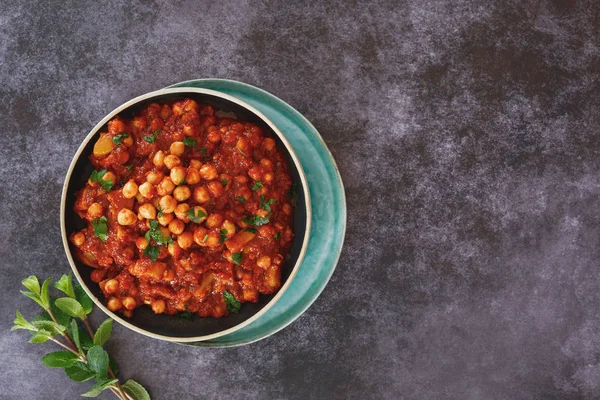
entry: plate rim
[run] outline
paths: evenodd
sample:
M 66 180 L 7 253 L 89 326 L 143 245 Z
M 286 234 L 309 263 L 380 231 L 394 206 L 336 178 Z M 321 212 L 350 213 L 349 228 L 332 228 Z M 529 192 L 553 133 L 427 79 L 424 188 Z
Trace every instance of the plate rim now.
M 339 181 L 340 185 L 341 208 L 340 213 L 341 242 L 338 250 L 334 258 L 333 267 L 327 276 L 322 287 L 318 291 L 312 300 L 302 307 L 298 314 L 280 326 L 273 329 L 269 329 L 267 333 L 261 337 L 232 343 L 211 343 L 212 340 L 227 337 L 223 335 L 217 338 L 194 342 L 176 342 L 176 343 L 189 346 L 212 348 L 226 348 L 242 346 L 260 341 L 269 337 L 277 333 L 290 325 L 306 312 L 316 301 L 325 289 L 337 267 L 341 254 L 345 240 L 347 224 L 347 209 L 345 187 L 339 169 L 331 152 L 319 132 L 311 122 L 301 113 L 284 100 L 265 90 L 250 84 L 231 79 L 215 78 L 199 78 L 178 82 L 170 85 L 165 88 L 180 87 L 190 87 L 184 85 L 199 82 L 222 82 L 244 87 L 261 93 L 280 102 L 294 113 L 311 129 L 315 132 L 318 140 L 326 151 L 328 159 L 334 167 L 335 175 Z M 214 89 L 208 89 L 213 90 L 222 93 L 218 90 Z M 310 239 L 308 244 L 310 247 Z

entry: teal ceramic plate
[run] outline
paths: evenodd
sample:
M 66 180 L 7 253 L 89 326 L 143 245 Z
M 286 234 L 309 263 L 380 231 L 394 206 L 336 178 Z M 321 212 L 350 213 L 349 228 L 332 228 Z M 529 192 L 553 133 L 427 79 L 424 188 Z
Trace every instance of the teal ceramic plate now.
M 169 87 L 187 87 L 211 89 L 236 97 L 250 104 L 266 115 L 286 137 L 294 149 L 307 176 L 312 206 L 312 228 L 305 258 L 289 288 L 272 308 L 252 323 L 230 334 L 210 340 L 184 344 L 206 347 L 227 347 L 248 344 L 266 338 L 289 325 L 308 309 L 321 293 L 332 275 L 336 266 L 342 248 L 346 226 L 346 208 L 344 188 L 338 169 L 332 156 L 318 132 L 310 122 L 288 104 L 271 94 L 253 86 L 232 80 L 210 79 L 198 79 L 175 84 Z

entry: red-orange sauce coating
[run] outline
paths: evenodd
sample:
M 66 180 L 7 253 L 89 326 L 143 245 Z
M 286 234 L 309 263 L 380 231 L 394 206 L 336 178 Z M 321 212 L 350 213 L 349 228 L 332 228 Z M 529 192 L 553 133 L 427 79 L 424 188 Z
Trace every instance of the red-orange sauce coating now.
M 70 234 L 79 259 L 92 268 L 91 279 L 99 284 L 109 309 L 131 318 L 134 309 L 147 303 L 155 313 L 173 314 L 186 311 L 202 316 L 222 317 L 228 314 L 228 293 L 241 303 L 258 301 L 259 294 L 271 294 L 281 286 L 281 268 L 292 242 L 293 201 L 291 191 L 292 183 L 287 162 L 276 147 L 274 139 L 265 136 L 261 128 L 253 124 L 219 116 L 211 105 L 198 104 L 190 98 L 165 104 L 150 104 L 131 119 L 116 117 L 108 123 L 108 131 L 101 134 L 89 159 L 97 172 L 76 195 L 74 211 L 86 221 L 87 228 Z

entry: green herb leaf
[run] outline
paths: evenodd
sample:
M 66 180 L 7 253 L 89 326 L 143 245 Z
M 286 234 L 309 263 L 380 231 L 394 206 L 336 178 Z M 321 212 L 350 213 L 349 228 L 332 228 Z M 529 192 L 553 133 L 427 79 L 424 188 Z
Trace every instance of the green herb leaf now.
M 65 368 L 73 366 L 78 360 L 79 362 L 79 357 L 73 353 L 69 351 L 58 351 L 51 353 L 47 354 L 42 358 L 42 362 L 47 366 L 51 368 Z
M 151 144 L 156 142 L 157 137 L 160 132 L 160 129 L 156 129 L 152 136 L 144 136 L 143 138 L 146 142 L 151 143 Z
M 150 395 L 142 385 L 135 381 L 130 379 L 123 384 L 121 386 L 128 395 L 134 400 L 151 400 Z
M 206 242 L 209 237 L 209 236 L 207 233 L 202 240 L 202 242 Z
M 241 218 L 243 219 L 241 220 L 247 224 L 257 226 L 261 226 L 266 224 L 269 223 L 269 216 L 263 217 L 256 215 L 257 216 Z
M 150 223 L 151 228 L 146 234 L 146 239 L 149 240 L 150 238 L 160 245 L 165 245 L 173 243 L 173 238 L 163 235 L 162 231 L 161 231 L 159 223 L 155 220 L 151 220 Z
M 130 171 L 133 170 L 134 166 L 133 164 L 131 165 L 125 166 L 126 169 Z
M 204 217 L 208 216 L 201 210 L 197 210 L 196 212 L 195 208 L 190 208 L 190 210 L 186 211 L 185 214 L 188 215 L 190 220 L 196 223 L 200 223 Z
M 49 287 L 52 280 L 51 278 L 47 278 L 42 285 L 40 293 L 40 298 L 44 309 L 49 309 L 50 307 Z
M 107 192 L 108 192 L 112 189 L 113 184 L 112 180 L 105 180 L 102 178 L 106 173 L 107 171 L 108 170 L 104 169 L 100 171 L 93 171 L 91 175 L 90 176 L 90 181 L 99 183 L 103 189 Z
M 52 338 L 52 336 L 50 333 L 43 331 L 37 331 L 31 338 L 28 342 L 34 344 L 44 343 Z
M 143 254 L 148 257 L 154 262 L 156 261 L 159 255 L 159 247 L 150 244 L 144 249 Z
M 79 284 L 75 284 L 74 289 L 75 289 L 76 299 L 82 306 L 86 315 L 91 313 L 93 309 L 93 302 L 92 300 L 85 291 Z
M 117 377 L 119 374 L 119 368 L 117 364 L 114 359 L 110 358 L 109 361 L 109 367 L 113 372 Z
M 207 149 L 203 147 L 203 148 L 200 149 L 200 151 L 201 155 L 206 156 L 207 152 Z
M 220 232 L 220 242 L 223 243 L 224 243 L 227 238 L 227 230 L 223 229 L 221 229 Z
M 119 145 L 121 144 L 121 140 L 129 136 L 129 135 L 125 133 L 121 133 L 114 136 L 112 140 L 114 144 Z
M 297 202 L 297 194 L 296 185 L 294 182 L 291 187 L 286 193 L 286 194 L 292 198 L 291 202 L 293 206 L 296 206 Z
M 68 315 L 72 317 L 83 319 L 86 315 L 82 305 L 78 301 L 74 299 L 68 298 L 60 298 L 55 301 L 56 306 L 62 311 Z
M 35 294 L 40 295 L 40 285 L 37 277 L 33 275 L 32 275 L 22 281 L 23 286 L 24 286 L 30 291 Z
M 72 280 L 72 274 L 70 273 L 67 275 L 62 275 L 62 276 L 59 281 L 54 284 L 55 288 L 56 288 L 67 295 L 67 296 L 71 298 L 75 298 L 75 294 L 73 285 Z
M 83 351 L 87 351 L 94 345 L 92 340 L 88 333 L 84 330 L 79 330 L 81 346 Z
M 197 147 L 198 144 L 196 140 L 191 138 L 184 138 L 183 142 L 185 146 L 192 147 Z
M 246 203 L 246 201 L 247 201 L 245 197 L 241 196 L 237 196 L 235 197 L 236 199 L 237 200 L 242 203 Z
M 64 326 L 60 325 L 53 321 L 34 321 L 32 323 L 38 331 L 44 331 L 50 333 L 52 336 L 57 335 L 62 335 L 65 333 L 66 329 Z
M 226 304 L 227 310 L 230 313 L 238 313 L 240 310 L 241 304 L 231 293 L 226 290 L 223 291 L 223 296 Z
M 279 240 L 280 236 L 280 232 L 278 232 L 274 235 L 274 239 L 276 240 Z
M 44 308 L 44 304 L 41 299 L 40 296 L 34 293 L 26 291 L 20 291 L 23 295 L 29 298 L 34 301 L 43 308 Z
M 92 371 L 96 373 L 96 377 L 98 380 L 102 380 L 106 379 L 108 373 L 109 357 L 106 351 L 100 346 L 94 345 L 88 350 L 87 355 L 87 362 L 88 366 Z
M 267 201 L 265 201 L 265 195 L 263 194 L 260 199 L 260 208 L 264 209 L 269 212 L 271 212 L 271 207 L 270 207 L 275 201 L 275 199 L 270 199 Z
M 93 343 L 99 346 L 103 346 L 109 338 L 112 332 L 112 328 L 113 320 L 109 318 L 102 322 L 98 328 L 94 336 Z
M 14 321 L 13 322 L 15 325 L 11 328 L 11 332 L 12 331 L 20 329 L 35 330 L 36 328 L 30 323 L 25 319 L 19 311 L 16 311 L 16 317 Z
M 81 355 L 82 349 L 80 339 L 80 334 L 79 327 L 76 320 L 72 318 L 70 325 L 69 333 L 73 340 L 77 348 Z
M 101 241 L 106 242 L 108 238 L 108 230 L 107 219 L 104 215 L 92 221 L 92 228 L 94 231 L 94 235 L 100 239 Z
M 194 314 L 190 311 L 187 305 L 185 305 L 185 311 L 179 313 L 179 317 L 183 319 L 190 320 L 191 320 Z
M 65 372 L 68 377 L 72 380 L 78 382 L 83 382 L 89 380 L 95 376 L 94 372 L 90 371 L 87 366 L 87 365 L 82 362 L 78 361 L 73 366 L 65 368 Z
M 238 265 L 240 264 L 242 260 L 243 254 L 242 252 L 237 252 L 239 253 L 233 253 L 232 256 L 232 260 L 234 264 Z
M 227 179 L 223 179 L 219 182 L 224 186 L 226 186 L 228 184 L 228 180 Z
M 260 180 L 258 181 L 252 186 L 252 190 L 256 191 L 257 190 L 263 187 L 263 184 Z
M 113 387 L 114 384 L 118 382 L 118 379 L 112 379 L 110 380 L 104 380 L 95 384 L 89 391 L 81 395 L 83 397 L 97 397 L 103 391 L 112 387 Z
M 251 227 L 243 229 L 248 232 L 250 232 L 256 234 L 257 232 L 257 230 L 253 228 L 249 228 Z

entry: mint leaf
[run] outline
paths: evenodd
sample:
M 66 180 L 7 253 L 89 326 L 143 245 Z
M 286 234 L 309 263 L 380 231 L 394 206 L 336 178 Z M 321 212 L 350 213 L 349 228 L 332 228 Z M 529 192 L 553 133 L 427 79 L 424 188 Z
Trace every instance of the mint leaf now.
M 156 129 L 152 136 L 144 136 L 143 138 L 146 142 L 151 143 L 151 144 L 156 142 L 157 137 L 160 132 L 160 129 Z
M 256 215 L 257 216 L 241 218 L 243 219 L 241 220 L 247 224 L 257 226 L 261 226 L 266 224 L 269 223 L 269 219 L 267 215 L 267 217 L 263 217 Z
M 40 298 L 43 305 L 41 306 L 45 309 L 49 309 L 50 308 L 49 287 L 52 280 L 51 278 L 47 278 L 42 285 L 40 293 Z
M 195 209 L 196 208 L 192 208 L 184 213 L 188 215 L 190 220 L 196 223 L 200 223 L 204 217 L 208 216 L 201 210 L 197 210 L 197 213 Z
M 73 366 L 65 368 L 65 372 L 68 377 L 72 380 L 78 382 L 83 382 L 88 380 L 94 377 L 96 375 L 88 369 L 87 365 L 82 362 L 78 361 Z
M 76 297 L 76 299 L 82 306 L 86 315 L 91 313 L 93 309 L 93 303 L 92 299 L 88 296 L 84 289 L 79 284 L 75 284 L 74 289 Z
M 85 312 L 82 305 L 78 301 L 74 299 L 68 298 L 60 298 L 55 301 L 56 306 L 62 311 L 68 315 L 72 317 L 80 318 L 81 319 L 85 318 Z
M 252 190 L 256 191 L 257 190 L 263 187 L 263 185 L 261 181 L 260 180 L 258 181 L 252 186 Z
M 25 319 L 19 311 L 16 311 L 16 317 L 14 321 L 13 322 L 15 325 L 11 328 L 11 332 L 12 331 L 20 329 L 35 330 L 36 328 L 30 323 Z
M 243 255 L 242 252 L 240 252 L 232 254 L 232 260 L 234 264 L 238 265 L 241 263 Z
M 231 293 L 226 290 L 223 291 L 223 296 L 226 304 L 227 310 L 230 313 L 238 313 L 240 310 L 241 304 Z
M 126 169 L 130 171 L 134 169 L 134 165 L 132 164 L 124 167 L 126 168 Z
M 159 247 L 154 245 L 148 244 L 146 248 L 144 249 L 143 254 L 148 257 L 154 262 L 156 261 L 159 255 Z
M 205 148 L 201 148 L 200 151 L 201 155 L 205 156 L 207 153 L 207 149 Z
M 118 382 L 118 379 L 113 379 L 109 380 L 104 380 L 101 382 L 96 383 L 89 391 L 81 395 L 83 397 L 96 397 L 103 391 L 110 388 L 111 387 L 116 383 Z
M 227 179 L 223 179 L 219 182 L 224 186 L 226 186 L 228 184 L 228 180 Z
M 90 176 L 90 181 L 99 183 L 103 189 L 107 192 L 108 192 L 112 189 L 113 184 L 112 180 L 105 180 L 102 178 L 106 173 L 107 171 L 108 170 L 104 169 L 100 171 L 93 171 L 91 175 Z
M 227 238 L 227 230 L 223 229 L 221 229 L 220 232 L 220 242 L 223 243 L 224 243 Z
M 161 245 L 165 245 L 174 243 L 171 237 L 163 235 L 159 225 L 158 221 L 154 220 L 150 220 L 150 224 L 151 228 L 145 235 L 147 240 L 152 239 L 157 243 Z
M 179 313 L 179 317 L 183 319 L 190 320 L 191 320 L 194 314 L 191 312 L 186 303 L 185 307 L 185 311 Z
M 121 144 L 121 140 L 129 136 L 129 135 L 125 133 L 120 133 L 122 134 L 115 135 L 112 140 L 114 144 L 119 145 Z
M 69 351 L 59 351 L 47 354 L 42 358 L 42 362 L 47 366 L 51 368 L 65 368 L 73 366 L 78 360 L 79 362 L 79 357 Z
M 280 232 L 278 232 L 274 235 L 274 239 L 276 240 L 279 240 L 280 236 Z
M 67 329 L 65 327 L 60 325 L 53 321 L 34 321 L 32 323 L 38 331 L 44 331 L 49 333 L 54 336 L 55 335 L 63 335 Z
M 92 371 L 96 373 L 96 379 L 101 380 L 105 380 L 108 373 L 109 357 L 106 351 L 100 346 L 94 345 L 88 350 L 87 355 L 87 362 L 88 366 Z
M 94 345 L 92 340 L 88 333 L 84 330 L 80 330 L 79 332 L 80 336 L 80 341 L 83 352 L 87 351 Z
M 76 320 L 72 318 L 70 325 L 68 334 L 69 333 L 73 340 L 77 348 L 81 355 L 82 349 L 80 339 L 80 334 L 79 327 Z
M 235 197 L 236 199 L 237 200 L 242 203 L 246 203 L 246 201 L 247 201 L 245 197 L 241 196 L 237 196 Z
M 100 239 L 101 241 L 106 242 L 108 238 L 108 230 L 107 219 L 104 215 L 92 221 L 92 227 L 94 231 L 94 235 Z
M 67 296 L 71 298 L 75 298 L 75 294 L 72 281 L 72 274 L 70 273 L 67 275 L 62 275 L 62 276 L 59 281 L 54 284 L 55 288 L 56 288 L 67 295 Z
M 33 275 L 32 275 L 22 281 L 21 283 L 30 291 L 35 294 L 40 295 L 40 285 L 37 277 Z
M 23 295 L 29 298 L 34 301 L 43 308 L 45 308 L 40 296 L 34 293 L 26 291 L 20 291 Z
M 185 146 L 192 147 L 197 147 L 197 141 L 191 138 L 184 138 L 183 142 Z
M 270 199 L 267 201 L 265 201 L 265 195 L 263 194 L 260 199 L 260 208 L 264 209 L 269 212 L 271 212 L 271 207 L 269 206 L 275 202 L 275 199 Z
M 151 400 L 150 395 L 142 385 L 135 381 L 130 379 L 123 384 L 121 386 L 127 394 L 133 398 L 133 400 Z
M 112 328 L 113 320 L 109 318 L 102 322 L 102 323 L 98 328 L 94 336 L 93 343 L 99 346 L 103 346 L 109 338 L 112 332 Z
M 51 339 L 52 337 L 53 336 L 49 333 L 44 331 L 37 331 L 28 342 L 31 343 L 36 344 L 43 343 Z

